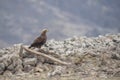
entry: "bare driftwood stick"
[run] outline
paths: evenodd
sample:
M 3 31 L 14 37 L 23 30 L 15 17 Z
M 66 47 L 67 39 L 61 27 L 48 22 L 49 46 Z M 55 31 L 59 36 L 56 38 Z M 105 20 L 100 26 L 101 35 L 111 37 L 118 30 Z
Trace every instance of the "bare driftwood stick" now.
M 28 52 L 35 54 L 40 55 L 49 59 L 58 63 L 65 65 L 70 65 L 71 63 L 64 62 L 60 60 L 49 55 L 47 55 L 43 53 L 35 51 L 32 50 L 27 48 L 28 47 L 22 46 L 22 48 L 26 50 Z

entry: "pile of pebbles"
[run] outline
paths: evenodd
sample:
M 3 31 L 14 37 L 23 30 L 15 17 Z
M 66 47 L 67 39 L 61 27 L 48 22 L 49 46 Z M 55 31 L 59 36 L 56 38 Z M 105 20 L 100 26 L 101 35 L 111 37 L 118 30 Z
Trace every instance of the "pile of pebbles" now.
M 108 34 L 104 36 L 92 37 L 89 38 L 84 36 L 79 37 L 75 37 L 71 38 L 61 41 L 51 40 L 47 41 L 47 42 L 42 48 L 44 51 L 54 53 L 60 56 L 62 60 L 67 60 L 73 63 L 73 65 L 72 67 L 68 67 L 65 69 L 67 67 L 63 66 L 57 65 L 52 65 L 53 66 L 49 68 L 48 66 L 49 66 L 52 64 L 43 63 L 44 61 L 43 57 L 37 56 L 24 51 L 22 53 L 18 52 L 20 51 L 20 46 L 23 44 L 16 44 L 12 47 L 11 47 L 0 49 L 0 74 L 5 74 L 9 72 L 11 74 L 16 74 L 20 72 L 29 72 L 29 73 L 33 72 L 38 71 L 42 72 L 46 70 L 51 71 L 47 73 L 50 75 L 52 75 L 58 72 L 58 73 L 62 75 L 62 73 L 68 74 L 75 73 L 80 75 L 89 76 L 96 76 L 100 77 L 109 76 L 119 76 L 120 78 L 120 35 L 119 33 L 117 34 Z M 83 56 L 86 54 L 87 54 L 87 56 Z M 52 67 L 52 71 L 51 69 Z M 58 69 L 59 68 L 61 69 Z M 63 70 L 65 71 L 62 71 Z

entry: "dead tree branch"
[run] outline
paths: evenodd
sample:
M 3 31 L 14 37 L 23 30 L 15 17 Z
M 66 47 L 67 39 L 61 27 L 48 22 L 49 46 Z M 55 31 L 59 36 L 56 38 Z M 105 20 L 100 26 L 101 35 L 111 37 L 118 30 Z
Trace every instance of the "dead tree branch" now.
M 22 48 L 28 52 L 32 53 L 33 54 L 39 55 L 49 59 L 60 64 L 66 65 L 70 65 L 71 63 L 64 62 L 56 58 L 49 55 L 47 55 L 43 53 L 32 50 L 27 48 L 28 47 L 22 46 Z

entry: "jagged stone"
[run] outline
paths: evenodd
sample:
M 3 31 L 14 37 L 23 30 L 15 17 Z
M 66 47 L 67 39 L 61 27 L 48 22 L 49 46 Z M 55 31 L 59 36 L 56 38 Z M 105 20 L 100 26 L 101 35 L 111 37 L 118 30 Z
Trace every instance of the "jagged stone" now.
M 112 53 L 111 58 L 115 59 L 120 60 L 120 54 L 113 54 Z
M 25 58 L 23 64 L 26 65 L 30 65 L 35 66 L 37 62 L 37 59 L 35 58 Z
M 5 64 L 4 63 L 0 63 L 0 74 L 2 74 L 4 72 L 5 68 Z
M 30 72 L 34 67 L 30 65 L 24 65 L 24 67 L 23 71 L 28 72 Z
M 6 70 L 3 75 L 7 77 L 9 77 L 13 75 L 11 71 Z
M 65 70 L 66 67 L 60 66 L 55 66 L 53 71 L 49 72 L 47 76 L 49 77 L 57 75 L 61 75 Z

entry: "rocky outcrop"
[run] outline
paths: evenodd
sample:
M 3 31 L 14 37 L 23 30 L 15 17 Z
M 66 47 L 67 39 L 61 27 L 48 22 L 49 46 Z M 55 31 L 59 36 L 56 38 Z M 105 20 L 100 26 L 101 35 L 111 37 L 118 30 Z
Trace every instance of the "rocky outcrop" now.
M 60 76 L 67 74 L 71 74 L 85 76 L 95 76 L 100 77 L 115 76 L 119 76 L 120 78 L 120 38 L 120 34 L 112 35 L 108 35 L 96 37 L 92 37 L 88 38 L 89 37 L 75 37 L 71 38 L 61 41 L 50 40 L 40 49 L 44 50 L 45 54 L 54 56 L 55 53 L 61 60 L 66 61 L 72 63 L 70 66 L 67 66 L 59 65 L 55 63 L 50 63 L 50 60 L 43 57 L 34 55 L 35 54 L 30 54 L 30 53 L 23 50 L 22 52 L 20 48 L 22 44 L 17 44 L 12 47 L 4 48 L 5 49 L 0 49 L 0 74 L 4 74 L 7 72 L 11 72 L 11 74 L 16 74 L 22 71 L 22 72 L 33 73 L 38 72 L 36 71 L 42 72 L 46 71 L 48 74 L 48 76 L 53 76 L 57 74 L 62 75 Z M 52 54 L 47 54 L 50 53 Z

